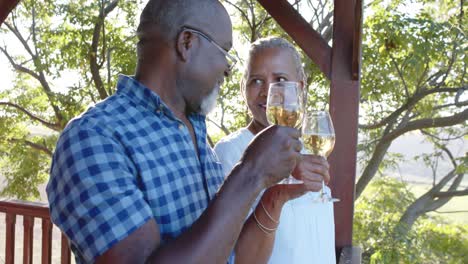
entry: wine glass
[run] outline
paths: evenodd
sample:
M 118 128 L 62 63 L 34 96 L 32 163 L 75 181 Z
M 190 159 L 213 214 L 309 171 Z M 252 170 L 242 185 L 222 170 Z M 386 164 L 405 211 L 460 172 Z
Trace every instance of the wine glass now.
M 332 151 L 335 143 L 335 134 L 332 121 L 328 112 L 326 111 L 312 111 L 305 115 L 302 126 L 302 139 L 303 145 L 307 154 L 318 155 L 327 158 Z M 325 183 L 322 179 L 322 188 L 320 192 L 319 200 L 323 202 L 336 202 L 340 199 L 330 197 L 330 194 L 324 192 Z
M 297 128 L 301 126 L 304 109 L 304 97 L 305 99 L 303 88 L 301 84 L 297 82 L 284 81 L 270 84 L 268 92 L 266 113 L 268 122 L 272 124 Z M 287 178 L 280 183 L 287 184 L 302 184 L 304 181 L 298 180 L 291 176 Z

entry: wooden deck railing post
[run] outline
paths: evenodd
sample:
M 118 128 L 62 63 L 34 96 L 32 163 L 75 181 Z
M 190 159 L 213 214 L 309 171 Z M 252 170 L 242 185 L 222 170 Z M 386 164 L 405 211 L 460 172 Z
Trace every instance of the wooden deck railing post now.
M 23 248 L 23 263 L 26 264 L 32 264 L 33 254 L 33 233 L 34 221 L 34 217 L 30 216 L 23 216 L 23 224 L 24 228 L 23 235 L 24 233 Z
M 51 259 L 52 239 L 52 224 L 50 220 L 46 218 L 42 219 L 42 252 L 41 263 L 44 264 L 49 264 L 51 263 Z
M 71 254 L 70 249 L 68 244 L 68 240 L 66 236 L 62 233 L 61 240 L 61 264 L 70 264 L 71 262 Z
M 15 243 L 15 233 L 16 215 L 11 213 L 7 213 L 6 216 L 6 243 L 5 252 L 6 260 L 6 264 L 12 264 L 14 263 Z
M 6 216 L 6 246 L 5 248 L 6 264 L 13 264 L 15 260 L 15 232 L 16 216 L 19 215 L 23 216 L 24 235 L 23 248 L 23 263 L 29 264 L 33 263 L 33 241 L 34 221 L 36 217 L 42 219 L 42 237 L 41 262 L 44 264 L 50 264 L 52 257 L 52 231 L 53 225 L 50 218 L 49 209 L 47 205 L 48 204 L 4 199 L 0 198 L 0 213 L 4 213 Z M 70 264 L 71 260 L 71 252 L 68 244 L 68 240 L 61 232 L 61 263 L 66 264 Z

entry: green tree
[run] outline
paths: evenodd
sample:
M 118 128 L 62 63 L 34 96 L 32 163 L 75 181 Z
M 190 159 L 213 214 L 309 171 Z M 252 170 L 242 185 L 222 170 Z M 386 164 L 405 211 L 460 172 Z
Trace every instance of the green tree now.
M 135 67 L 135 58 L 130 51 L 135 50 L 135 41 L 134 32 L 138 1 L 100 0 L 47 1 L 23 0 L 0 28 L 4 44 L 0 47 L 0 51 L 16 72 L 13 86 L 0 92 L 0 172 L 6 179 L 6 187 L 1 191 L 0 195 L 28 199 L 38 198 L 37 185 L 47 180 L 50 161 L 58 134 L 70 119 L 76 116 L 89 105 L 105 98 L 114 91 L 117 73 L 132 74 Z M 49 132 L 41 135 L 31 134 L 31 127 L 40 127 L 47 128 Z
M 358 198 L 369 183 L 383 168 L 403 162 L 387 151 L 394 140 L 408 132 L 419 131 L 428 141 L 433 143 L 435 151 L 429 156 L 423 157 L 430 167 L 431 161 L 443 159 L 448 160 L 453 166 L 452 170 L 433 175 L 433 187 L 426 193 L 405 207 L 394 234 L 403 239 L 419 217 L 444 205 L 453 197 L 467 195 L 468 190 L 460 188 L 468 163 L 467 156 L 454 156 L 447 147 L 449 142 L 463 139 L 468 133 L 466 126 L 468 115 L 466 95 L 467 86 L 466 67 L 468 60 L 466 53 L 468 47 L 466 39 L 467 27 L 463 1 L 457 3 L 446 1 L 418 1 L 425 5 L 415 17 L 411 17 L 401 11 L 407 2 L 394 1 L 387 5 L 375 1 L 376 5 L 368 7 L 375 13 L 365 21 L 363 45 L 363 67 L 361 109 L 366 113 L 361 119 L 364 124 L 360 125 L 362 141 L 360 147 L 362 162 L 365 168 L 357 183 L 356 192 Z M 444 16 L 434 16 L 434 7 L 447 10 Z
M 354 224 L 354 243 L 361 245 L 363 249 L 363 263 L 466 263 L 468 259 L 466 249 L 468 245 L 467 225 L 456 225 L 448 223 L 439 217 L 430 217 L 424 216 L 418 219 L 411 230 L 403 238 L 395 237 L 394 229 L 399 225 L 403 213 L 401 209 L 411 206 L 416 200 L 406 184 L 388 177 L 383 177 L 371 182 L 357 203 Z

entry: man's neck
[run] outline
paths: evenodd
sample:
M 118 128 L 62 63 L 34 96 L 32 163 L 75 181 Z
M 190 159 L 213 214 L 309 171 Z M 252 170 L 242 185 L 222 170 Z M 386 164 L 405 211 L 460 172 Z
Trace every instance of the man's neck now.
M 187 116 L 186 111 L 186 104 L 184 99 L 176 84 L 175 78 L 175 74 L 171 73 L 154 70 L 150 72 L 146 72 L 139 67 L 135 76 L 136 80 L 137 80 L 144 85 L 157 94 L 161 99 L 176 116 L 181 119 L 185 118 Z M 146 67 L 144 68 L 156 69 L 159 67 Z

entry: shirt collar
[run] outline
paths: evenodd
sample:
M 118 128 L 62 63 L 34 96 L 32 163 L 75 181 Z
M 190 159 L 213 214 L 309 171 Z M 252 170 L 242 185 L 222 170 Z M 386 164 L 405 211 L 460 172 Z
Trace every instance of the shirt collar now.
M 117 94 L 122 94 L 128 97 L 131 101 L 148 109 L 157 113 L 162 113 L 172 118 L 177 119 L 173 113 L 161 99 L 158 94 L 153 91 L 135 79 L 131 76 L 123 75 L 119 75 L 117 86 Z M 204 121 L 206 116 L 197 113 L 193 113 L 188 116 L 189 119 L 197 121 Z

